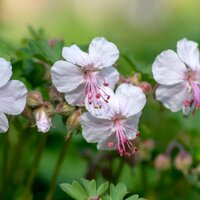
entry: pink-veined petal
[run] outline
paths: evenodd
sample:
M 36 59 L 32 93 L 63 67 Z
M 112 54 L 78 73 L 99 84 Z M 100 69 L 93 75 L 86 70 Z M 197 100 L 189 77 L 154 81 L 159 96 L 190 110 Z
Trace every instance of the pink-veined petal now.
M 153 64 L 152 71 L 154 79 L 160 84 L 166 85 L 170 85 L 182 82 L 183 81 L 184 81 L 186 70 L 187 72 L 186 67 L 175 52 L 171 50 L 166 50 L 157 56 Z
M 10 62 L 6 61 L 4 58 L 0 58 L 0 87 L 1 87 L 6 84 L 9 80 L 12 74 L 12 68 Z
M 111 132 L 113 126 L 113 122 L 108 120 L 103 119 L 99 119 L 94 117 L 88 112 L 82 115 L 80 121 L 82 128 L 82 132 L 83 136 L 87 142 L 94 143 L 98 142 L 108 136 Z
M 128 117 L 136 114 L 142 110 L 146 103 L 146 98 L 141 88 L 134 86 L 133 85 L 124 83 L 119 86 L 116 91 L 116 95 L 119 106 L 120 113 L 124 116 Z
M 84 83 L 83 83 L 80 85 L 74 90 L 70 92 L 65 93 L 65 100 L 71 105 L 83 106 L 85 101 L 85 97 L 86 97 L 84 93 Z
M 177 42 L 177 52 L 182 61 L 188 65 L 188 66 L 194 70 L 196 70 L 200 71 L 200 57 L 199 53 L 198 44 L 195 42 L 188 40 L 185 38 Z
M 9 127 L 8 121 L 6 116 L 4 115 L 6 114 L 0 113 L 0 133 L 3 133 L 7 131 Z
M 7 84 L 0 88 L 0 112 L 6 113 L 12 115 L 17 115 L 21 113 L 24 109 L 26 102 L 26 98 L 27 90 L 25 86 L 22 82 L 15 80 L 11 80 L 13 81 L 9 81 Z
M 113 65 L 117 60 L 119 57 L 119 51 L 115 44 L 106 40 L 105 38 L 101 37 L 95 37 L 90 44 L 89 49 L 89 55 L 92 61 L 95 68 L 97 68 L 101 69 L 105 67 L 109 67 Z
M 111 88 L 113 90 L 116 84 L 119 80 L 119 72 L 113 67 L 110 67 L 106 68 L 101 70 L 103 71 L 100 71 L 97 75 L 98 80 L 100 80 L 101 84 L 103 80 L 105 82 L 108 83 L 109 88 Z
M 62 51 L 62 54 L 63 58 L 69 62 L 79 66 L 86 67 L 91 64 L 91 60 L 90 59 L 89 54 L 83 51 L 76 45 L 72 45 L 69 47 L 64 47 Z
M 115 114 L 119 112 L 118 109 L 119 111 L 118 106 L 119 108 L 118 103 L 116 97 L 114 93 L 110 88 L 106 87 L 102 87 L 101 94 L 105 98 L 107 98 L 108 97 L 104 94 L 106 93 L 110 97 L 106 103 L 100 96 L 101 106 L 101 108 L 95 108 L 94 105 L 89 103 L 88 95 L 86 98 L 85 101 L 85 105 L 88 111 L 95 117 L 103 119 L 112 119 Z
M 63 92 L 63 93 L 72 91 L 73 90 L 77 88 L 84 80 L 84 76 L 80 69 L 80 68 L 75 65 L 65 61 L 57 61 L 53 66 L 51 69 L 52 81 L 54 85 L 57 89 L 59 92 Z
M 185 101 L 189 94 L 189 89 L 187 85 L 188 84 L 184 82 L 175 85 L 167 86 L 163 85 L 159 86 L 156 90 L 156 99 L 164 104 L 165 107 L 169 109 L 173 112 L 176 112 L 182 109 L 184 105 L 184 101 Z

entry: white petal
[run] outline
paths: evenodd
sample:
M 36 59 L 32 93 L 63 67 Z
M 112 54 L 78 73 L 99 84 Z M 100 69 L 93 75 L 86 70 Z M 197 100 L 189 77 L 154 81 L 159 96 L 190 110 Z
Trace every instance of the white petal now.
M 75 90 L 74 90 L 70 92 L 65 93 L 65 98 L 67 102 L 71 105 L 83 106 L 85 101 L 84 86 L 84 84 L 79 85 Z
M 76 45 L 72 45 L 69 47 L 64 47 L 62 51 L 62 54 L 63 58 L 69 62 L 74 64 L 77 65 L 84 67 L 85 65 L 85 67 L 89 65 L 90 63 L 91 65 L 91 63 L 88 53 L 84 52 Z
M 136 138 L 136 136 L 138 129 L 138 125 L 140 117 L 142 113 L 143 112 L 141 112 L 137 113 L 137 114 L 130 117 L 123 122 L 123 126 L 122 124 L 124 130 L 125 130 L 124 132 L 126 136 L 129 140 L 132 140 Z
M 52 81 L 55 86 L 59 92 L 68 92 L 73 90 L 79 86 L 84 80 L 83 74 L 80 69 L 76 66 L 68 62 L 64 61 L 59 61 L 55 63 L 51 69 Z
M 108 136 L 111 132 L 113 125 L 112 121 L 105 120 L 103 119 L 99 119 L 94 117 L 89 113 L 87 112 L 82 115 L 80 121 L 82 128 L 82 132 L 83 136 L 87 142 L 94 143 L 98 142 Z
M 0 112 L 2 112 L 13 115 L 17 115 L 21 113 L 24 109 L 26 102 L 26 96 L 27 90 L 23 83 L 19 81 L 15 80 L 11 80 L 13 81 L 9 81 L 7 84 L 0 88 Z
M 184 79 L 186 70 L 186 66 L 182 62 L 176 53 L 177 52 L 175 52 L 171 50 L 166 50 L 157 56 L 153 64 L 152 70 L 154 79 L 160 84 L 166 85 L 170 85 L 182 82 Z
M 124 116 L 128 117 L 134 115 L 138 113 L 142 110 L 146 103 L 146 98 L 141 88 L 134 86 L 133 85 L 124 83 L 119 86 L 116 91 L 116 95 L 119 105 L 120 113 Z
M 0 58 L 0 87 L 1 87 L 6 84 L 9 80 L 12 74 L 12 68 L 10 62 L 7 62 L 4 58 Z
M 111 89 L 107 87 L 102 87 L 102 90 L 105 91 L 100 93 L 106 97 L 104 94 L 104 92 L 110 96 L 110 97 L 107 104 L 101 97 L 100 99 L 102 103 L 102 107 L 97 109 L 96 107 L 95 109 L 93 104 L 89 104 L 88 97 L 86 97 L 85 101 L 85 105 L 88 111 L 95 117 L 103 119 L 111 119 L 116 115 L 114 114 L 119 112 L 118 107 L 118 103 L 115 95 Z
M 100 141 L 97 145 L 97 149 L 102 150 L 112 150 L 116 149 L 117 145 L 116 137 L 114 133 L 111 133 L 111 134 Z M 109 142 L 110 143 L 114 144 L 111 146 L 109 146 Z
M 175 84 L 177 85 L 166 86 L 162 85 L 157 88 L 156 91 L 156 98 L 157 100 L 162 102 L 165 106 L 165 107 L 169 109 L 173 112 L 177 112 L 177 111 L 181 110 L 184 104 L 184 99 L 185 101 L 188 96 L 189 92 L 189 89 L 186 83 L 184 82 L 185 83 Z
M 102 68 L 111 66 L 116 62 L 119 57 L 119 51 L 115 44 L 112 43 L 106 40 L 105 38 L 101 37 L 96 37 L 98 38 L 94 38 L 90 44 L 89 49 L 89 54 L 91 59 L 93 63 L 95 68 Z
M 0 133 L 3 133 L 7 131 L 9 127 L 8 121 L 6 116 L 4 115 L 6 114 L 0 113 Z
M 109 84 L 109 88 L 111 88 L 113 90 L 116 84 L 119 80 L 119 72 L 113 67 L 109 67 L 104 69 L 98 73 L 97 77 L 100 77 L 97 79 L 101 80 L 102 83 L 102 80 L 106 80 L 104 81 Z
M 200 70 L 200 57 L 199 53 L 198 44 L 195 42 L 188 40 L 185 38 L 177 42 L 177 51 L 179 56 L 182 60 L 185 63 L 194 70 Z

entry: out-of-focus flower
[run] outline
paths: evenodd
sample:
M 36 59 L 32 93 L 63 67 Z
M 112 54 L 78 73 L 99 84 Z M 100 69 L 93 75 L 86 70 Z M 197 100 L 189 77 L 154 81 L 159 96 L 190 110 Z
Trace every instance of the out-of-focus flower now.
M 155 168 L 160 171 L 165 171 L 169 169 L 170 167 L 170 159 L 168 155 L 164 154 L 160 154 L 155 158 L 154 162 Z
M 195 111 L 198 108 L 200 108 L 200 87 L 199 83 L 200 79 L 200 65 L 198 44 L 192 41 L 185 39 L 183 39 L 177 42 L 177 53 L 172 50 L 167 50 L 158 55 L 153 64 L 152 70 L 154 78 L 160 85 L 156 91 L 156 99 L 164 104 L 168 108 L 173 112 L 176 112 L 182 109 L 184 115 L 188 115 L 191 111 Z
M 150 139 L 148 139 L 144 141 L 140 144 L 139 149 L 140 147 L 139 155 L 141 160 L 149 160 L 151 155 L 152 150 L 155 148 L 155 144 L 154 140 Z
M 26 96 L 27 90 L 25 86 L 21 81 L 15 80 L 9 80 L 12 74 L 12 68 L 11 63 L 2 58 L 0 58 L 0 133 L 5 132 L 8 130 L 9 126 L 7 118 L 5 114 L 13 115 L 17 115 L 21 113 L 23 111 L 26 104 Z
M 43 103 L 43 99 L 41 93 L 37 91 L 31 91 L 33 92 L 29 92 L 27 95 L 27 105 L 31 107 L 37 107 L 42 105 Z
M 124 155 L 129 156 L 134 154 L 136 150 L 133 145 L 131 141 L 135 139 L 139 134 L 138 130 L 138 125 L 139 119 L 141 115 L 141 111 L 146 103 L 146 98 L 144 94 L 140 88 L 129 84 L 121 84 L 117 89 L 115 94 L 107 87 L 106 92 L 110 95 L 110 99 L 107 104 L 103 104 L 101 109 L 96 109 L 90 104 L 86 102 L 86 107 L 89 112 L 85 113 L 81 116 L 81 125 L 83 129 L 82 133 L 85 139 L 89 142 L 94 143 L 98 142 L 97 148 L 103 150 L 110 150 L 117 149 L 117 150 L 121 156 Z
M 119 79 L 119 74 L 117 70 L 111 66 L 115 63 L 119 56 L 119 52 L 117 48 L 113 43 L 109 42 L 104 38 L 99 37 L 93 39 L 89 46 L 89 53 L 83 52 L 78 46 L 74 45 L 68 47 L 64 47 L 62 53 L 63 58 L 67 61 L 58 61 L 54 64 L 51 70 L 52 78 L 53 83 L 59 92 L 65 93 L 65 98 L 68 103 L 72 105 L 76 105 L 80 106 L 84 105 L 86 96 L 88 97 L 87 101 L 93 105 L 94 107 L 99 108 L 104 102 L 108 102 L 109 98 L 105 88 L 108 86 L 113 89 L 115 85 Z
M 187 175 L 189 169 L 192 163 L 192 158 L 190 154 L 185 151 L 183 152 L 179 152 L 181 153 L 177 154 L 174 160 L 174 164 L 177 169 L 181 171 L 186 175 Z
M 46 108 L 45 107 L 41 107 L 37 109 L 36 109 L 34 113 L 35 115 L 36 125 L 38 129 L 39 132 L 45 133 L 49 131 L 52 123 L 52 118 L 50 114 Z

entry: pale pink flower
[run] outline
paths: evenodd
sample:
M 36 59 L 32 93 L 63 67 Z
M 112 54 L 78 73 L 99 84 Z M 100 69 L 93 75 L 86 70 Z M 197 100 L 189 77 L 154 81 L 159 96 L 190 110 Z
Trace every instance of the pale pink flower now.
M 83 129 L 82 133 L 87 142 L 94 143 L 98 143 L 97 148 L 104 150 L 111 150 L 115 149 L 119 152 L 121 156 L 124 155 L 129 156 L 133 154 L 136 150 L 131 141 L 137 137 L 139 133 L 138 129 L 138 125 L 139 119 L 141 115 L 141 111 L 146 103 L 146 98 L 144 94 L 140 88 L 132 85 L 124 83 L 119 86 L 114 95 L 113 91 L 106 87 L 106 92 L 108 92 L 110 96 L 110 100 L 107 104 L 103 104 L 101 109 L 96 109 L 90 104 L 86 102 L 86 107 L 89 112 L 83 114 L 80 121 Z
M 10 63 L 3 58 L 0 58 L 0 133 L 6 132 L 7 131 L 9 127 L 8 120 L 5 114 L 13 115 L 17 115 L 21 113 L 24 109 L 26 102 L 26 96 L 27 90 L 25 86 L 21 81 L 15 80 L 10 80 L 10 79 L 12 75 L 12 67 Z
M 200 58 L 199 53 L 198 44 L 192 41 L 185 39 L 183 39 L 177 42 L 177 53 L 172 50 L 167 50 L 158 55 L 154 61 L 152 70 L 154 79 L 161 85 L 156 89 L 156 99 L 161 102 L 169 109 L 173 112 L 176 112 L 182 109 L 184 115 L 188 115 L 192 111 L 194 112 L 198 108 L 200 108 Z
M 78 46 L 74 45 L 67 47 L 63 47 L 62 55 L 65 60 L 59 61 L 54 64 L 51 70 L 52 78 L 53 83 L 59 92 L 65 93 L 65 98 L 68 103 L 72 105 L 77 105 L 79 106 L 84 105 L 86 96 L 88 97 L 88 101 L 96 108 L 100 107 L 103 102 L 107 102 L 109 99 L 109 95 L 105 91 L 104 87 L 109 86 L 112 90 L 119 79 L 119 74 L 117 70 L 111 66 L 115 63 L 119 56 L 119 52 L 117 48 L 113 43 L 109 42 L 104 38 L 98 38 L 94 38 L 90 44 L 88 53 L 82 51 Z

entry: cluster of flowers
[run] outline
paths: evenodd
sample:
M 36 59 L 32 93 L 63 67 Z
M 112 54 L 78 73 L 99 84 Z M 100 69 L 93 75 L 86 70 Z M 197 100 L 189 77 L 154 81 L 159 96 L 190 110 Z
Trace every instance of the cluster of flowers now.
M 53 84 L 59 92 L 64 93 L 65 100 L 71 105 L 86 108 L 88 112 L 81 114 L 80 121 L 83 137 L 89 142 L 94 143 L 98 143 L 97 148 L 110 150 L 115 149 L 122 155 L 131 156 L 137 151 L 132 142 L 139 134 L 138 127 L 139 119 L 146 102 L 146 98 L 141 88 L 128 83 L 123 83 L 118 86 L 114 93 L 115 86 L 119 81 L 119 72 L 113 66 L 119 57 L 119 50 L 115 45 L 104 38 L 94 38 L 90 44 L 88 53 L 84 52 L 77 46 L 64 47 L 62 53 L 64 60 L 57 61 L 51 68 L 51 75 Z M 158 55 L 153 64 L 152 70 L 154 79 L 158 82 L 159 86 L 156 90 L 156 99 L 162 103 L 173 112 L 183 110 L 184 116 L 200 107 L 200 65 L 198 45 L 194 42 L 183 39 L 177 42 L 177 53 L 171 50 L 165 51 Z M 26 87 L 20 81 L 9 81 L 12 71 L 10 63 L 1 58 L 0 65 L 0 132 L 5 132 L 8 128 L 8 121 L 4 114 L 16 115 L 22 112 L 26 103 Z M 46 115 L 44 110 L 35 114 L 36 122 L 39 131 L 46 132 L 50 129 L 51 123 L 51 118 Z

